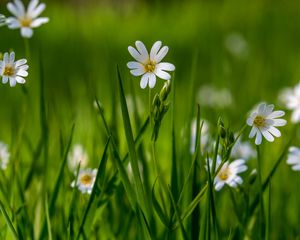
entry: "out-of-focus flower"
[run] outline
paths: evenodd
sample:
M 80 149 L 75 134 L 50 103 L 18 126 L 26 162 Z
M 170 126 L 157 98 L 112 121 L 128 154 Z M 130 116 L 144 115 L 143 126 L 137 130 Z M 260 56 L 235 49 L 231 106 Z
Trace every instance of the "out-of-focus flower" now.
M 8 150 L 8 146 L 5 143 L 1 142 L 0 143 L 0 165 L 1 169 L 6 169 L 9 162 L 10 154 Z
M 83 168 L 86 166 L 87 166 L 88 160 L 88 155 L 81 144 L 76 144 L 68 155 L 68 166 L 70 170 L 71 171 L 75 172 L 80 162 L 80 167 Z
M 225 46 L 230 53 L 238 58 L 243 59 L 247 58 L 249 53 L 249 49 L 248 44 L 244 37 L 239 33 L 238 33 L 235 32 L 228 35 L 225 40 Z
M 256 156 L 256 152 L 253 148 L 249 142 L 243 142 L 239 140 L 234 144 L 234 145 L 231 152 L 231 156 L 234 158 L 241 158 L 247 160 Z
M 203 120 L 203 124 L 201 131 L 201 137 L 200 135 L 201 141 L 200 146 L 202 151 L 207 146 L 209 138 L 210 138 L 209 131 L 209 123 L 205 120 Z M 193 119 L 191 126 L 190 151 L 191 154 L 193 154 L 195 150 L 197 129 L 197 120 L 195 119 Z M 201 124 L 202 121 L 200 121 L 200 124 Z M 198 126 L 200 127 L 202 125 Z
M 243 172 L 247 170 L 247 166 L 245 164 L 245 160 L 241 159 L 236 159 L 238 160 L 235 160 L 230 163 L 228 161 L 224 163 L 214 180 L 214 183 L 216 191 L 218 191 L 222 189 L 225 184 L 229 185 L 230 187 L 235 188 L 239 185 L 243 183 L 243 180 L 238 174 Z M 221 163 L 221 157 L 217 156 L 216 168 L 216 172 L 219 167 Z M 211 169 L 212 166 L 212 159 L 209 159 L 209 163 Z
M 220 108 L 220 109 L 228 107 L 232 105 L 233 101 L 232 96 L 229 90 L 224 88 L 225 89 L 216 89 L 215 87 L 206 85 L 206 86 L 201 87 L 197 95 L 197 101 L 203 106 L 205 106 L 215 108 Z
M 0 27 L 6 25 L 6 19 L 4 15 L 0 14 Z
M 257 108 L 250 116 L 247 120 L 247 124 L 252 127 L 251 131 L 249 135 L 249 138 L 254 138 L 252 137 L 256 136 L 255 143 L 256 145 L 260 145 L 262 141 L 262 136 L 264 136 L 269 142 L 273 142 L 274 140 L 274 136 L 276 137 L 280 137 L 281 135 L 280 131 L 275 127 L 277 127 L 286 125 L 286 120 L 277 118 L 284 116 L 286 112 L 282 111 L 273 111 L 274 107 L 272 104 L 268 105 L 265 103 L 260 103 Z
M 28 6 L 27 10 L 26 10 L 22 1 L 18 0 L 14 0 L 14 3 L 10 2 L 7 5 L 8 10 L 15 16 L 13 17 L 8 17 L 6 21 L 9 28 L 12 29 L 21 29 L 21 35 L 25 38 L 31 38 L 33 34 L 33 32 L 32 28 L 36 28 L 48 22 L 50 18 L 44 17 L 42 17 L 38 18 L 38 17 L 44 10 L 46 6 L 44 3 L 39 4 L 39 0 L 31 0 Z
M 18 83 L 23 84 L 27 81 L 23 78 L 28 76 L 28 72 L 27 71 L 29 67 L 26 63 L 27 63 L 27 59 L 22 59 L 15 61 L 15 53 L 13 52 L 12 51 L 9 55 L 6 51 L 4 54 L 3 60 L 0 60 L 0 74 L 2 77 L 2 83 L 5 84 L 9 81 L 10 82 L 10 86 L 13 87 Z
M 297 123 L 300 122 L 300 83 L 298 83 L 294 88 L 290 88 L 284 89 L 281 93 L 279 97 L 280 101 L 284 103 L 288 109 L 293 111 L 292 113 L 291 120 L 293 123 Z
M 132 75 L 137 76 L 141 76 L 140 87 L 144 89 L 149 85 L 150 89 L 154 87 L 156 83 L 156 76 L 160 78 L 165 80 L 169 80 L 172 76 L 166 71 L 174 71 L 175 67 L 173 64 L 165 62 L 160 62 L 166 55 L 169 49 L 167 46 L 162 47 L 162 42 L 158 41 L 154 43 L 149 54 L 144 44 L 140 40 L 135 42 L 136 49 L 131 46 L 128 47 L 128 50 L 131 55 L 136 61 L 132 61 L 127 63 L 127 67 L 129 68 Z
M 291 165 L 292 169 L 292 170 L 296 171 L 300 171 L 300 148 L 293 146 L 292 145 L 289 149 L 287 161 L 287 164 Z
M 78 177 L 77 182 L 73 181 L 71 184 L 72 187 L 78 187 L 78 188 L 82 193 L 86 193 L 91 194 L 95 181 L 97 173 L 97 169 L 81 169 L 78 175 Z

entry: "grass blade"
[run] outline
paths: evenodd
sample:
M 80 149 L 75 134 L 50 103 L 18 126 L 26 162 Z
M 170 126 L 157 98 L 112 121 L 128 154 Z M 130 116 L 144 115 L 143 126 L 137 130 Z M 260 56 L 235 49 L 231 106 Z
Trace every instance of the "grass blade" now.
M 19 239 L 19 237 L 13 225 L 13 224 L 8 215 L 1 200 L 0 201 L 0 209 L 5 220 L 13 235 L 15 239 Z

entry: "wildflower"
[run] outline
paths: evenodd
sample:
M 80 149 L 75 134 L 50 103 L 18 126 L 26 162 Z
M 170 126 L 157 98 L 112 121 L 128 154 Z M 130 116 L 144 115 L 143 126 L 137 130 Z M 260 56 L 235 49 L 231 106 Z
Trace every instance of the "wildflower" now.
M 253 148 L 249 142 L 243 142 L 239 140 L 234 144 L 234 145 L 231 152 L 231 156 L 235 158 L 241 158 L 247 160 L 256 156 L 256 152 Z
M 22 37 L 27 38 L 31 38 L 33 34 L 33 32 L 32 28 L 35 28 L 40 26 L 48 22 L 50 18 L 44 17 L 42 17 L 38 18 L 38 17 L 44 10 L 46 6 L 44 3 L 39 4 L 39 0 L 31 0 L 28 6 L 27 10 L 25 10 L 24 4 L 19 0 L 14 0 L 14 3 L 8 3 L 7 6 L 8 10 L 15 16 L 7 18 L 7 24 L 10 29 L 16 29 L 20 28 Z
M 137 50 L 131 46 L 128 47 L 128 50 L 131 55 L 136 61 L 132 61 L 127 63 L 127 67 L 129 68 L 132 75 L 137 76 L 141 76 L 140 87 L 144 89 L 149 85 L 150 89 L 154 87 L 156 83 L 156 76 L 162 79 L 166 80 L 170 80 L 171 75 L 165 71 L 174 71 L 175 67 L 172 63 L 162 62 L 161 61 L 166 55 L 169 49 L 167 46 L 161 47 L 163 42 L 159 41 L 154 43 L 149 54 L 144 44 L 140 41 L 136 41 L 135 44 Z
M 293 146 L 292 145 L 289 149 L 287 161 L 287 165 L 288 164 L 292 166 L 292 170 L 296 171 L 300 171 L 300 148 Z
M 6 25 L 6 19 L 4 15 L 0 14 L 0 27 Z
M 80 167 L 83 168 L 87 165 L 88 161 L 88 155 L 84 149 L 82 145 L 78 144 L 76 144 L 73 148 L 73 149 L 68 155 L 68 166 L 71 172 L 72 171 L 76 171 L 77 168 L 79 163 L 80 163 Z
M 210 135 L 209 137 L 209 125 L 207 121 L 205 120 L 203 120 L 203 123 L 201 131 L 201 141 L 200 146 L 202 151 L 206 146 L 207 146 Z M 196 142 L 197 120 L 195 119 L 193 119 L 191 126 L 190 149 L 190 153 L 194 154 Z
M 243 183 L 243 180 L 238 174 L 243 172 L 247 170 L 247 166 L 245 164 L 245 160 L 241 159 L 236 159 L 238 160 L 235 160 L 230 163 L 228 161 L 223 164 L 223 165 L 216 176 L 214 180 L 214 183 L 216 191 L 218 191 L 222 189 L 225 184 L 229 185 L 230 187 L 235 188 L 239 185 Z M 221 163 L 221 158 L 218 154 L 217 158 L 216 167 L 216 172 L 219 167 Z M 212 159 L 209 159 L 209 164 L 211 168 L 212 166 Z
M 71 187 L 75 187 L 77 186 L 79 190 L 83 193 L 86 193 L 91 194 L 95 181 L 97 173 L 97 169 L 81 169 L 78 175 L 78 178 L 76 183 L 75 184 L 75 180 L 71 183 Z
M 260 103 L 257 108 L 250 116 L 247 120 L 247 124 L 252 127 L 251 131 L 249 135 L 249 138 L 253 138 L 256 134 L 255 145 L 260 145 L 262 141 L 262 136 L 264 136 L 269 142 L 273 142 L 274 140 L 274 136 L 276 137 L 280 137 L 281 133 L 276 127 L 282 126 L 286 125 L 286 120 L 277 118 L 284 116 L 286 112 L 282 111 L 273 111 L 274 107 L 272 104 L 268 105 L 265 103 Z
M 247 58 L 249 51 L 248 44 L 244 37 L 239 33 L 235 32 L 228 35 L 225 40 L 225 46 L 230 53 L 238 58 L 243 59 Z
M 13 52 L 12 51 L 9 55 L 6 51 L 4 54 L 3 60 L 0 60 L 0 76 L 2 76 L 2 83 L 5 84 L 9 81 L 10 82 L 10 86 L 13 87 L 18 83 L 22 84 L 26 83 L 25 82 L 24 76 L 25 77 L 29 76 L 27 71 L 29 67 L 26 63 L 27 63 L 27 59 L 23 59 L 17 60 L 15 63 L 15 53 Z
M 279 97 L 281 101 L 285 104 L 288 109 L 293 111 L 292 113 L 291 120 L 293 123 L 297 123 L 300 122 L 300 83 L 298 83 L 293 89 L 289 88 L 284 90 Z
M 9 162 L 10 154 L 8 150 L 8 148 L 6 144 L 2 142 L 0 142 L 0 166 L 2 169 L 6 169 Z

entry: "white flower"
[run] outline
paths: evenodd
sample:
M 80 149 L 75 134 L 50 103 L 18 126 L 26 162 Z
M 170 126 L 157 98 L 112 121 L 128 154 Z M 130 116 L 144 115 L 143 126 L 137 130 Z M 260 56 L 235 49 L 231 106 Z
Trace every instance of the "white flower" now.
M 128 47 L 128 50 L 131 55 L 136 61 L 128 62 L 127 65 L 130 70 L 131 74 L 135 76 L 142 76 L 140 83 L 140 88 L 145 89 L 149 85 L 150 89 L 154 87 L 156 83 L 156 76 L 162 79 L 167 80 L 171 79 L 171 75 L 165 71 L 174 71 L 175 67 L 173 64 L 165 62 L 160 62 L 166 55 L 169 49 L 167 46 L 161 47 L 163 42 L 159 41 L 154 43 L 149 54 L 144 44 L 140 41 L 135 42 L 136 49 L 131 46 Z
M 296 171 L 300 171 L 300 148 L 293 146 L 292 145 L 289 149 L 287 161 L 287 165 L 288 164 L 292 166 L 292 170 Z
M 201 126 L 201 122 L 204 121 L 203 122 L 203 125 L 201 131 L 201 142 L 200 144 L 201 150 L 205 150 L 203 149 L 207 146 L 210 135 L 209 137 L 209 125 L 207 121 L 205 120 L 202 120 L 202 121 L 200 121 L 200 125 L 199 128 Z M 190 153 L 193 154 L 195 150 L 196 141 L 197 121 L 196 119 L 193 119 L 191 126 L 190 149 Z
M 222 189 L 225 184 L 229 185 L 231 187 L 235 188 L 239 185 L 243 183 L 243 180 L 238 174 L 243 172 L 247 170 L 247 166 L 245 164 L 245 160 L 241 159 L 236 159 L 238 160 L 235 160 L 230 163 L 228 161 L 224 163 L 214 180 L 214 183 L 216 191 L 218 191 Z M 221 159 L 219 155 L 218 154 L 217 159 L 215 171 L 217 171 L 217 170 L 221 163 Z M 212 159 L 209 159 L 209 163 L 211 169 L 212 166 Z
M 24 38 L 28 38 L 32 37 L 33 33 L 32 27 L 33 28 L 34 28 L 38 27 L 43 24 L 48 22 L 50 18 L 44 17 L 38 18 L 38 17 L 44 10 L 46 6 L 44 3 L 39 4 L 39 0 L 31 0 L 28 6 L 27 11 L 25 8 L 23 4 L 20 0 L 14 0 L 14 3 L 8 3 L 7 6 L 8 10 L 15 16 L 7 18 L 7 24 L 10 29 L 16 29 L 20 28 L 21 30 L 21 34 Z
M 0 14 L 0 27 L 6 25 L 6 19 L 4 15 Z
M 277 118 L 284 116 L 286 112 L 282 111 L 273 111 L 274 107 L 274 105 L 270 104 L 271 105 L 266 105 L 266 103 L 260 103 L 257 108 L 250 116 L 247 120 L 247 124 L 252 127 L 251 131 L 249 135 L 249 138 L 253 138 L 256 134 L 255 145 L 260 145 L 262 141 L 262 136 L 264 136 L 269 142 L 273 142 L 274 140 L 274 136 L 276 137 L 280 137 L 281 135 L 280 131 L 275 127 L 277 127 L 286 125 L 286 120 Z
M 15 63 L 15 54 L 16 53 L 12 52 L 9 54 L 6 52 L 4 55 L 3 60 L 0 60 L 0 76 L 2 76 L 2 83 L 5 84 L 9 81 L 10 82 L 10 86 L 13 87 L 18 83 L 23 84 L 27 81 L 23 78 L 28 76 L 28 72 L 27 71 L 29 67 L 26 63 L 27 63 L 27 59 L 23 59 L 17 60 Z
M 72 171 L 76 171 L 77 168 L 79 163 L 80 163 L 80 167 L 83 168 L 87 165 L 88 161 L 88 155 L 84 149 L 82 145 L 78 144 L 77 144 L 75 145 L 74 145 L 73 149 L 68 155 L 68 166 L 71 172 Z
M 8 150 L 8 148 L 6 144 L 2 142 L 0 142 L 0 166 L 2 169 L 6 169 L 9 162 L 10 154 Z
M 247 58 L 249 50 L 247 41 L 245 39 L 240 33 L 235 32 L 228 35 L 225 40 L 225 45 L 228 51 L 235 56 L 241 59 L 243 59 Z
M 81 169 L 78 175 L 78 178 L 76 183 L 75 185 L 75 180 L 71 183 L 71 187 L 73 187 L 77 186 L 79 190 L 83 193 L 86 193 L 91 194 L 95 181 L 97 173 L 97 169 Z
M 285 104 L 288 109 L 293 111 L 292 113 L 291 120 L 293 123 L 297 123 L 300 122 L 300 83 L 298 83 L 293 89 L 289 88 L 284 90 L 279 97 L 281 101 Z
M 239 139 L 234 145 L 231 152 L 231 156 L 235 158 L 241 158 L 247 160 L 256 156 L 256 152 L 253 148 L 249 142 L 243 142 Z

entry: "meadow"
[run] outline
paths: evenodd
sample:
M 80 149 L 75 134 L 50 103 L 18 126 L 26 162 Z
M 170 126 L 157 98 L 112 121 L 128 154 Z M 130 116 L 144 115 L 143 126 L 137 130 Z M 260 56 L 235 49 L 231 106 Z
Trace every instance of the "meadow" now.
M 12 86 L 0 82 L 0 142 L 6 144 L 10 160 L 4 165 L 5 154 L 0 143 L 0 239 L 300 239 L 300 194 L 297 189 L 300 176 L 286 161 L 291 154 L 290 146 L 300 147 L 299 121 L 291 121 L 292 112 L 282 99 L 284 90 L 296 86 L 300 79 L 300 21 L 300 5 L 295 1 L 242 1 L 238 0 L 218 1 L 44 1 L 46 7 L 41 16 L 49 18 L 49 22 L 35 29 L 32 38 L 21 37 L 20 29 L 10 29 L 6 26 L 0 27 L 0 61 L 7 52 L 15 52 L 16 60 L 25 58 L 29 67 L 25 83 Z M 134 60 L 128 50 L 128 46 L 134 47 L 137 40 L 142 41 L 149 52 L 155 41 L 162 41 L 162 46 L 169 46 L 169 51 L 163 60 L 176 66 L 169 81 L 157 78 L 155 87 L 142 89 L 140 85 L 141 77 L 132 75 L 126 64 Z M 280 127 L 281 136 L 270 142 L 263 137 L 261 144 L 255 145 L 255 138 L 248 138 L 252 125 L 258 123 L 258 118 L 247 125 L 247 120 L 260 102 L 276 105 L 274 110 L 284 110 L 287 123 Z M 83 169 L 95 169 L 92 186 L 88 190 L 77 184 L 77 180 L 88 181 L 92 179 L 82 179 L 80 174 Z M 229 168 L 221 175 L 223 168 L 237 159 L 243 159 L 246 168 L 235 174 Z M 7 0 L 0 2 L 0 13 L 8 17 L 12 15 L 7 8 Z M 229 174 L 238 175 L 243 182 L 226 182 Z M 223 178 L 225 185 L 217 190 L 217 185 Z M 300 155 L 296 161 L 300 165 Z

